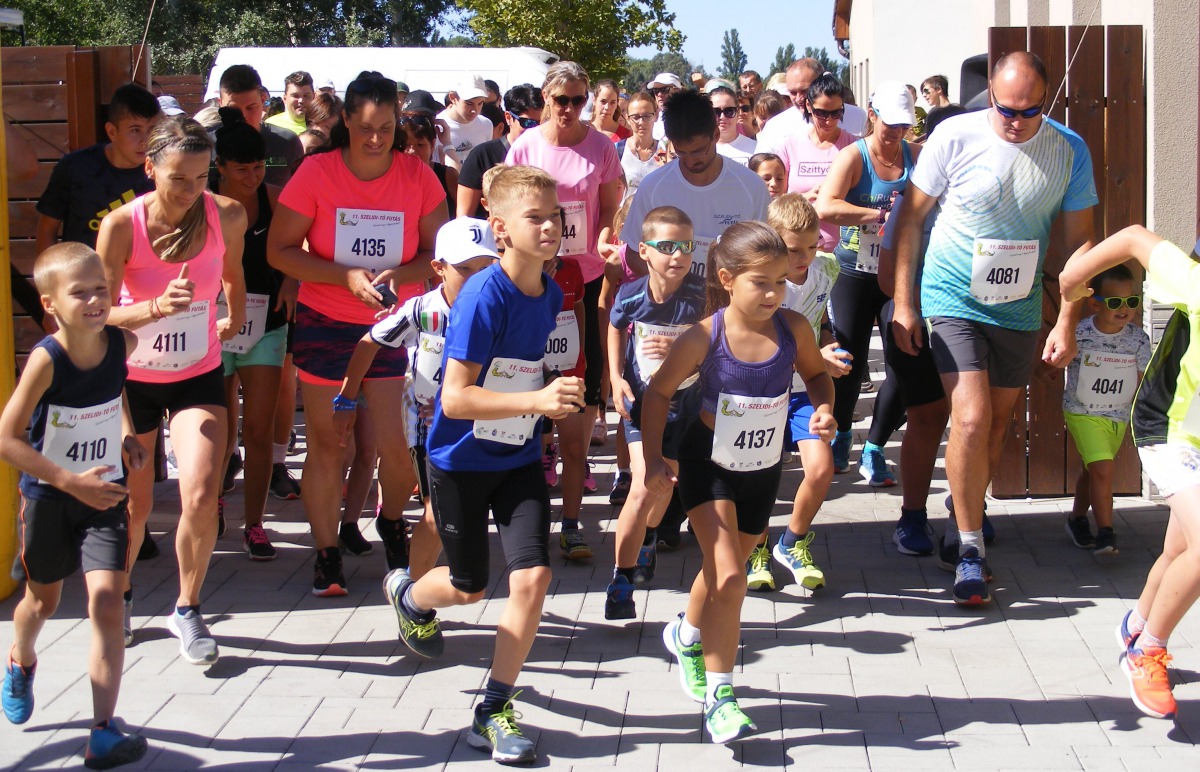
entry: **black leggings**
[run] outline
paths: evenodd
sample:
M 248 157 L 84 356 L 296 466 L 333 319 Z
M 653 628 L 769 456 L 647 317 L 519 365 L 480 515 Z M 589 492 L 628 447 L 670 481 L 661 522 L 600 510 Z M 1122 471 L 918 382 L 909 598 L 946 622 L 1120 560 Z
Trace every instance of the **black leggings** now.
M 830 319 L 838 345 L 854 356 L 850 373 L 834 380 L 835 390 L 834 416 L 839 431 L 850 431 L 862 384 L 869 374 L 868 363 L 872 326 L 878 326 L 882 338 L 887 322 L 882 311 L 889 299 L 879 287 L 876 275 L 850 271 L 843 267 L 830 295 Z M 898 390 L 892 379 L 886 379 L 876 396 L 868 441 L 880 446 L 885 445 L 892 433 L 904 423 L 905 414 Z
M 607 328 L 607 323 L 602 324 L 599 313 L 598 305 L 603 283 L 603 276 L 585 284 L 584 304 L 585 312 L 585 332 L 583 341 L 585 360 L 584 380 L 585 384 L 585 405 L 594 406 L 601 404 L 601 385 L 604 371 L 603 354 L 603 336 Z

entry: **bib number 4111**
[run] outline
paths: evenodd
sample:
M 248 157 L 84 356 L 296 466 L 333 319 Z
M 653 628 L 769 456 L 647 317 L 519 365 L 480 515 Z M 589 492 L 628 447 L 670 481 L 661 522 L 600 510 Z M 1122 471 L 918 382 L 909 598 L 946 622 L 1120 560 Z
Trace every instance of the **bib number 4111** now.
M 181 352 L 186 350 L 186 332 L 173 332 L 158 334 L 151 347 L 156 351 L 160 353 L 166 353 Z

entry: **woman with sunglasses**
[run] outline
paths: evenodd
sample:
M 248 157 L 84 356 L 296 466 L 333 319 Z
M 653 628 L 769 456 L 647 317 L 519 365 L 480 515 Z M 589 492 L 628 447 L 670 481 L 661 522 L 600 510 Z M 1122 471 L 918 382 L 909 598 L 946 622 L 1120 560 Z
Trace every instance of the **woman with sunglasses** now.
M 598 308 L 605 263 L 598 246 L 609 242 L 613 219 L 620 205 L 621 163 L 612 141 L 579 118 L 588 97 L 589 75 L 575 62 L 559 61 L 548 70 L 542 90 L 549 116 L 543 115 L 544 123 L 537 129 L 525 132 L 513 145 L 505 162 L 510 165 L 528 165 L 542 169 L 555 178 L 563 220 L 563 230 L 559 255 L 576 257 L 584 277 L 584 329 L 580 332 L 585 360 L 585 410 L 558 423 L 560 447 L 576 442 L 582 450 L 563 456 L 586 459 L 590 428 L 600 415 L 601 385 L 604 364 Z M 587 470 L 585 461 L 580 468 L 564 466 L 561 480 L 564 499 L 563 528 L 559 543 L 564 553 L 580 555 L 588 548 L 579 531 L 578 507 Z
M 321 597 L 347 594 L 338 545 L 343 450 L 333 423 L 333 411 L 354 411 L 356 402 L 336 398 L 352 352 L 386 305 L 380 288 L 392 290 L 401 302 L 423 291 L 423 282 L 432 275 L 430 262 L 436 231 L 446 219 L 445 191 L 428 165 L 404 150 L 404 136 L 397 126 L 397 93 L 395 81 L 368 74 L 348 84 L 341 123 L 334 127 L 329 148 L 307 158 L 280 195 L 268 240 L 268 258 L 274 267 L 301 281 L 295 321 L 294 361 L 299 371 L 308 433 L 308 452 L 303 478 L 305 507 L 317 551 L 312 593 Z M 403 512 L 416 480 L 402 431 L 379 432 L 379 479 L 383 492 L 381 515 L 375 522 L 387 553 L 407 558 Z M 362 386 L 366 398 L 379 415 L 401 415 L 407 357 L 403 348 L 379 352 Z
M 873 325 L 877 325 L 882 336 L 886 322 L 881 313 L 889 298 L 880 289 L 877 276 L 882 233 L 890 213 L 893 197 L 904 190 L 920 149 L 903 139 L 915 120 L 912 98 L 903 82 L 882 82 L 871 97 L 868 113 L 870 128 L 866 137 L 839 151 L 819 192 L 815 206 L 821 219 L 842 227 L 835 251 L 841 270 L 830 296 L 830 317 L 836 341 L 849 353 L 851 372 L 835 380 L 836 395 L 834 413 L 839 426 L 833 445 L 835 473 L 849 471 L 853 416 L 861 386 L 868 373 L 868 354 Z M 871 487 L 892 487 L 897 479 L 888 468 L 882 449 L 905 415 L 895 384 L 886 379 L 875 401 L 871 427 L 861 458 L 860 471 Z
M 739 110 L 737 129 L 739 133 L 751 139 L 755 139 L 757 135 L 758 131 L 754 116 L 754 111 L 755 97 L 745 92 L 737 94 Z
M 621 164 L 625 175 L 628 187 L 626 197 L 632 196 L 644 177 L 665 163 L 665 156 L 660 154 L 663 145 L 653 137 L 653 129 L 658 117 L 658 109 L 656 99 L 645 91 L 636 93 L 629 99 L 628 119 L 632 128 L 632 135 L 622 144 L 618 143 Z
M 833 75 L 826 73 L 814 80 L 807 92 L 803 115 L 808 125 L 806 132 L 789 135 L 780 145 L 777 152 L 788 171 L 788 192 L 802 194 L 815 205 L 820 188 L 829 172 L 833 162 L 841 149 L 854 142 L 855 136 L 839 127 L 845 108 L 845 90 L 843 84 Z M 820 250 L 832 251 L 839 240 L 839 226 L 822 217 Z
M 624 123 L 624 117 L 619 107 L 620 99 L 620 89 L 618 84 L 610 79 L 602 79 L 595 84 L 593 92 L 593 115 L 591 123 L 592 127 L 617 143 L 631 136 L 631 131 Z
M 749 160 L 755 153 L 756 141 L 741 134 L 737 130 L 741 120 L 737 97 L 732 90 L 724 86 L 718 86 L 709 92 L 717 122 L 719 133 L 716 149 L 719 154 L 743 166 L 747 165 Z

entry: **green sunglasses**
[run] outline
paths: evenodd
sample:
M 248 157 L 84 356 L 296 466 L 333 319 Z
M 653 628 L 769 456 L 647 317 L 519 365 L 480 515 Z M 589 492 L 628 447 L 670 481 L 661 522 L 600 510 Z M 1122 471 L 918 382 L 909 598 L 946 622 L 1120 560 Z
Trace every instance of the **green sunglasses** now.
M 690 254 L 694 252 L 696 247 L 695 241 L 691 240 L 678 240 L 661 239 L 643 242 L 647 245 L 665 254 L 672 254 L 677 250 L 685 254 Z

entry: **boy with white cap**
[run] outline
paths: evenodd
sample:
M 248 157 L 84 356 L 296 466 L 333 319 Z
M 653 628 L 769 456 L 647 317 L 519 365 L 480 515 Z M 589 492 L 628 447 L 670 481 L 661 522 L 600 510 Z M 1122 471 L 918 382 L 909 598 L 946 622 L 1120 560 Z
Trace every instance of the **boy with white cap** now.
M 438 113 L 437 118 L 446 122 L 450 130 L 451 140 L 449 149 L 453 149 L 453 154 L 446 152 L 446 163 L 457 170 L 461 167 L 461 161 L 466 158 L 474 147 L 492 139 L 493 124 L 479 112 L 488 94 L 484 80 L 479 75 L 469 75 L 446 95 L 450 106 Z

